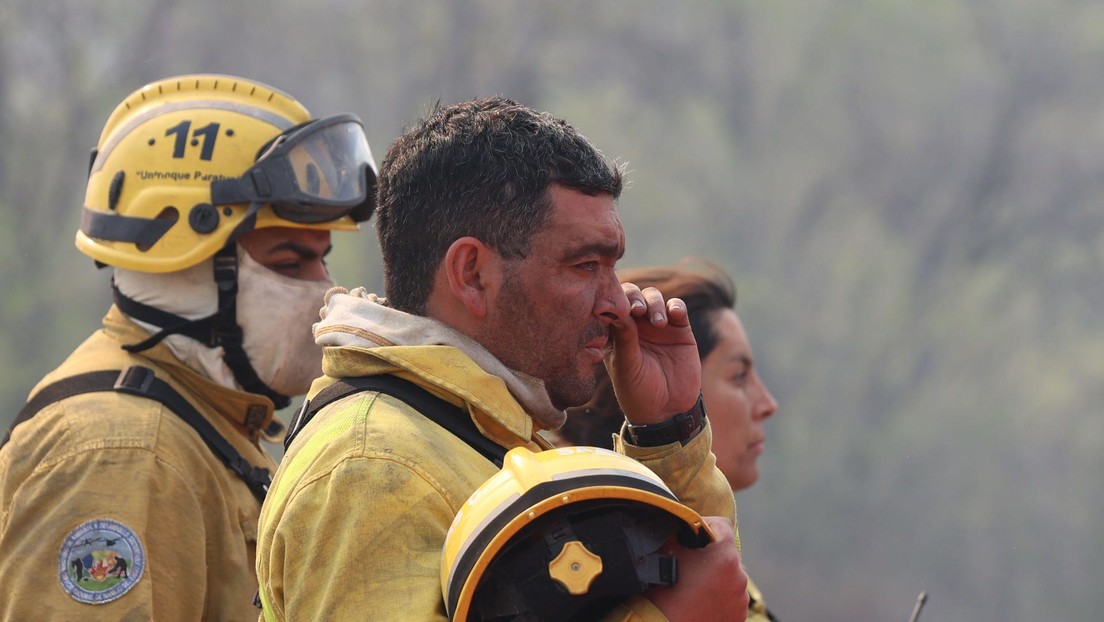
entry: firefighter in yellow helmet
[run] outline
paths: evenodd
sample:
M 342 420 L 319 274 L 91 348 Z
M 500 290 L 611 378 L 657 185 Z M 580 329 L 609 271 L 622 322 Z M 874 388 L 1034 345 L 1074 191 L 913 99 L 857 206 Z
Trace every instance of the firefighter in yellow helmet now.
M 0 566 L 0 620 L 59 619 L 141 619 L 240 620 L 256 618 L 254 558 L 257 519 L 275 462 L 258 441 L 282 427 L 272 415 L 321 373 L 320 351 L 310 334 L 325 292 L 332 285 L 324 260 L 333 230 L 355 231 L 373 212 L 376 170 L 360 120 L 350 114 L 314 120 L 300 102 L 273 88 L 247 79 L 220 75 L 187 75 L 156 81 L 132 93 L 111 113 L 93 153 L 76 246 L 112 273 L 113 304 L 98 331 L 35 387 L 0 449 L 0 549 L 12 563 Z

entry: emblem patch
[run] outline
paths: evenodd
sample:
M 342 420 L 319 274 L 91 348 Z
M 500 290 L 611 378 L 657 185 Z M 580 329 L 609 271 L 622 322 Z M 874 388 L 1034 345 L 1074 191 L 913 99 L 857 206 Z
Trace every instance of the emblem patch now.
M 145 564 L 144 551 L 141 542 L 133 531 L 119 522 L 108 519 L 87 521 L 75 528 L 67 537 L 60 550 L 58 561 L 58 576 L 63 590 L 77 601 L 92 604 L 104 604 L 117 599 L 130 590 L 140 580 Z

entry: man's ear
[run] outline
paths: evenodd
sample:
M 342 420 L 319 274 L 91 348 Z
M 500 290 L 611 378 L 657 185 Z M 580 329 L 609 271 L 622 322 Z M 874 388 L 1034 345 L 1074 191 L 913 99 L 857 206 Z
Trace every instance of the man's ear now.
M 481 319 L 487 315 L 489 299 L 495 290 L 495 276 L 500 270 L 500 259 L 498 253 L 476 238 L 468 236 L 455 240 L 447 250 L 442 267 L 452 298 L 463 305 L 471 316 Z

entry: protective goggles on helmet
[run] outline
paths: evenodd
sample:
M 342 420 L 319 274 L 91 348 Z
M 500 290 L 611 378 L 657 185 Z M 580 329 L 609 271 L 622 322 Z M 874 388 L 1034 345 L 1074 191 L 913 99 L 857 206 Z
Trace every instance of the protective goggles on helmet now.
M 258 157 L 256 163 L 239 178 L 215 180 L 211 186 L 212 202 L 216 205 L 244 203 L 269 203 L 277 216 L 296 223 L 313 224 L 332 221 L 347 216 L 358 222 L 367 221 L 374 209 L 376 173 L 375 166 L 362 123 L 355 115 L 342 114 L 315 120 L 281 134 Z

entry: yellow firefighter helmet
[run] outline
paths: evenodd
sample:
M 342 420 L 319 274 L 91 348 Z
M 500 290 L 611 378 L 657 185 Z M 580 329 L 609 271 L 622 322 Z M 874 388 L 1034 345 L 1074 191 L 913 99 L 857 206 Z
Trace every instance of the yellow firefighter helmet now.
M 535 453 L 520 447 L 507 452 L 502 469 L 474 492 L 454 519 L 446 538 L 441 568 L 441 582 L 447 610 L 452 620 L 463 621 L 515 617 L 528 620 L 594 620 L 618 602 L 653 585 L 671 585 L 677 581 L 677 558 L 659 550 L 675 536 L 684 546 L 703 546 L 714 539 L 701 516 L 678 500 L 658 476 L 637 461 L 617 453 L 593 447 L 567 447 Z
M 212 256 L 232 240 L 251 229 L 272 226 L 320 229 L 354 230 L 372 214 L 376 171 L 361 122 L 350 114 L 312 121 L 307 109 L 292 97 L 261 83 L 226 75 L 187 75 L 157 81 L 139 89 L 118 105 L 107 121 L 92 157 L 80 229 L 76 237 L 77 249 L 101 263 L 144 272 L 169 272 L 188 268 Z

